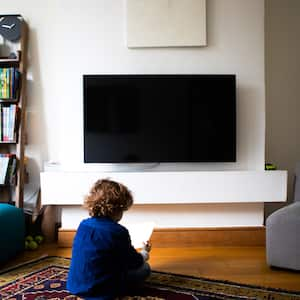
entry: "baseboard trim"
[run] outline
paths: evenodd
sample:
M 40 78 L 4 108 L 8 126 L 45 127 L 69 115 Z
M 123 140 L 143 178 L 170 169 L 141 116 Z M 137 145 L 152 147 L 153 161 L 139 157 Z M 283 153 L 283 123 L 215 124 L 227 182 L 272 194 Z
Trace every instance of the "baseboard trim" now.
M 190 247 L 215 246 L 244 247 L 265 246 L 265 226 L 258 226 L 256 227 L 227 227 L 205 228 L 156 228 L 152 234 L 151 241 L 154 247 Z M 72 247 L 72 242 L 76 232 L 76 230 L 59 229 L 58 234 L 58 247 Z

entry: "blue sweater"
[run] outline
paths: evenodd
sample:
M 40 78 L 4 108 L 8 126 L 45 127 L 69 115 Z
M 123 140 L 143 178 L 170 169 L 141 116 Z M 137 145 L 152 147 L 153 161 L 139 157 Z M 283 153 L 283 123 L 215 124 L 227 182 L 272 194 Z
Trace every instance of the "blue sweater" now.
M 132 247 L 128 229 L 108 218 L 98 217 L 93 217 L 83 220 L 80 224 L 73 242 L 72 257 L 67 282 L 67 289 L 72 293 L 87 299 L 100 299 L 104 300 L 113 299 L 124 292 L 125 288 L 125 277 L 129 269 L 136 268 L 143 264 L 143 257 Z

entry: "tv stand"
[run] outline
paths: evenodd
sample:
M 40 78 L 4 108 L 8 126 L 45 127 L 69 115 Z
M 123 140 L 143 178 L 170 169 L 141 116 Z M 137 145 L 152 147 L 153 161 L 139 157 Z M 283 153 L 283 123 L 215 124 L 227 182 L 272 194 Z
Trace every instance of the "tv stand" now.
M 120 172 L 84 171 L 60 171 L 41 172 L 41 181 L 42 204 L 67 205 L 81 205 L 83 201 L 83 196 L 87 193 L 94 182 L 100 178 L 108 178 L 124 183 L 134 194 L 136 204 L 177 204 L 200 203 L 218 203 L 281 202 L 286 201 L 287 191 L 287 171 L 174 171 L 148 172 L 144 171 Z
M 70 171 L 54 170 L 41 173 L 41 199 L 42 205 L 52 205 L 60 210 L 62 229 L 76 229 L 82 219 L 88 217 L 87 211 L 82 208 L 83 199 L 88 192 L 92 184 L 99 178 L 110 178 L 121 182 L 128 186 L 133 193 L 134 199 L 134 205 L 124 216 L 124 221 L 129 224 L 148 221 L 155 222 L 157 228 L 202 227 L 263 226 L 264 222 L 264 202 L 286 202 L 287 186 L 287 171 L 179 171 L 169 172 L 161 171 L 157 172 L 151 171 L 122 172 L 80 171 Z

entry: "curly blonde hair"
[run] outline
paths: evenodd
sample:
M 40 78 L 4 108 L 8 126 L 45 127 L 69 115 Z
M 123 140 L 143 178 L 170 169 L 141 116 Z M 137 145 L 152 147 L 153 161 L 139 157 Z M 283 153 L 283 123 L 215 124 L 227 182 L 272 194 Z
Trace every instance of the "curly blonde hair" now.
M 127 187 L 120 183 L 107 179 L 103 179 L 95 182 L 88 194 L 85 198 L 84 201 L 83 207 L 87 209 L 90 216 L 95 217 L 99 216 L 106 217 L 113 217 L 117 214 L 129 209 L 129 208 L 133 203 L 133 198 L 131 193 Z

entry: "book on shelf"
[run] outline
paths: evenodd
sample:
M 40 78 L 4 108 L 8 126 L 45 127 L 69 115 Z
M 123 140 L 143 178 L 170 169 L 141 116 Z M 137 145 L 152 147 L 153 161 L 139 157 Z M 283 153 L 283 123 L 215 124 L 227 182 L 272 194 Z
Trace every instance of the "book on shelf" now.
M 7 156 L 1 156 L 0 154 L 0 184 L 5 184 L 6 174 L 8 166 L 9 161 L 9 157 Z
M 2 140 L 2 107 L 0 104 L 0 143 Z
M 14 154 L 0 154 L 0 184 L 13 184 L 15 178 L 16 172 L 17 162 L 16 155 Z
M 18 106 L 16 104 L 12 104 L 6 105 L 0 104 L 0 122 L 1 120 L 0 127 L 0 141 L 5 142 L 13 142 L 15 141 L 16 131 Z
M 5 100 L 13 99 L 17 99 L 17 96 L 19 87 L 19 83 L 20 73 L 17 68 L 9 67 L 11 68 L 0 68 L 0 99 Z
M 6 174 L 5 181 L 6 184 L 13 185 L 15 182 L 16 174 L 17 164 L 17 160 L 15 155 L 11 155 Z

